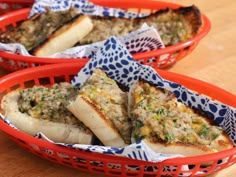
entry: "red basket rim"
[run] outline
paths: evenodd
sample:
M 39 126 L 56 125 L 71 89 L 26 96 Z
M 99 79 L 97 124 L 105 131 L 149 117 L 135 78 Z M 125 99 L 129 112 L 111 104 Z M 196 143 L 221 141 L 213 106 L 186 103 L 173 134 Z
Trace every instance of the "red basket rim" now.
M 184 83 L 183 85 L 189 88 L 190 87 L 194 88 L 195 84 L 195 89 L 199 89 L 204 94 L 209 92 L 204 90 L 210 86 L 211 92 L 216 92 L 215 96 L 218 98 L 222 97 L 221 101 L 228 103 L 230 97 L 232 106 L 236 107 L 236 96 L 218 87 L 196 79 L 188 77 L 183 75 L 157 69 L 156 71 L 164 78 L 167 79 L 176 80 L 180 79 L 180 83 Z M 56 70 L 60 69 L 61 71 L 68 69 L 73 70 L 78 69 L 78 70 L 82 68 L 86 62 L 78 62 L 76 65 L 73 63 L 58 64 L 46 65 L 33 68 L 29 68 L 11 73 L 7 75 L 0 78 L 0 85 L 18 78 L 24 77 L 25 75 L 30 76 L 34 75 L 37 76 L 37 73 L 45 73 Z M 84 156 L 91 155 L 91 152 L 87 152 L 75 150 L 57 145 L 51 143 L 46 141 L 35 138 L 25 133 L 19 131 L 11 127 L 6 125 L 3 121 L 0 121 L 1 130 L 10 135 L 14 137 L 17 133 L 19 135 L 17 138 L 32 144 L 39 144 L 44 147 L 50 149 L 55 149 L 59 152 L 65 152 L 71 154 L 78 154 Z M 176 164 L 178 160 L 183 164 L 191 164 L 195 163 L 202 164 L 206 159 L 213 160 L 221 159 L 227 156 L 234 155 L 236 154 L 236 147 L 228 150 L 226 150 L 215 153 L 197 156 L 176 158 L 172 159 L 164 160 L 166 161 L 156 163 L 157 164 L 170 165 Z M 118 162 L 128 162 L 132 164 L 153 165 L 155 163 L 130 159 L 122 157 L 112 156 L 104 156 L 103 154 L 93 153 L 93 154 L 97 159 L 101 158 L 108 161 L 110 160 Z
M 206 15 L 202 13 L 202 16 L 203 24 L 199 32 L 192 38 L 183 42 L 161 49 L 154 50 L 152 51 L 134 54 L 133 57 L 136 59 L 141 59 L 150 57 L 164 54 L 181 49 L 185 48 L 199 41 L 208 34 L 211 28 L 211 23 L 209 19 Z M 7 52 L 3 51 L 0 51 L 0 56 L 2 57 L 6 57 L 6 58 L 18 61 L 23 61 L 33 63 L 33 62 L 45 64 L 56 63 L 74 62 L 74 60 L 78 60 L 79 59 L 71 58 L 54 58 L 44 57 L 28 56 L 24 56 Z M 129 1 L 121 0 L 112 1 L 102 0 L 92 0 L 95 4 L 99 4 L 103 5 L 106 4 L 110 6 L 114 5 L 119 6 L 123 6 L 122 5 L 126 7 L 130 5 L 134 5 L 138 7 L 136 8 L 142 8 L 142 6 L 143 2 L 134 0 Z M 178 4 L 165 2 L 160 1 L 150 0 L 145 3 L 146 4 L 150 4 L 153 9 L 153 4 L 151 3 L 159 3 L 157 7 L 163 8 L 170 7 L 168 6 L 175 7 L 179 7 L 183 6 Z M 0 17 L 0 21 L 17 15 L 19 14 L 28 13 L 30 12 L 30 8 L 25 8 L 23 9 L 17 10 L 6 14 L 1 16 Z
M 27 3 L 28 4 L 33 4 L 34 2 L 34 0 L 0 0 L 0 3 L 12 3 L 23 4 Z

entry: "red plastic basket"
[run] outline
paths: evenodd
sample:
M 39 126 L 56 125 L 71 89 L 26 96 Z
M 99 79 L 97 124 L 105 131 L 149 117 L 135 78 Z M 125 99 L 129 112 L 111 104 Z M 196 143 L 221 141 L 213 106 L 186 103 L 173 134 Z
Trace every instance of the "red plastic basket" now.
M 110 176 L 145 176 L 160 177 L 162 176 L 175 177 L 188 174 L 190 176 L 203 176 L 211 174 L 223 169 L 235 163 L 236 161 L 236 147 L 231 149 L 207 155 L 171 159 L 156 163 L 129 159 L 127 158 L 101 154 L 72 149 L 53 144 L 36 138 L 12 128 L 1 120 L 0 123 L 0 128 L 7 134 L 17 143 L 31 152 L 41 157 L 54 162 L 80 170 L 103 174 Z M 73 63 L 46 65 L 14 72 L 0 79 L 0 100 L 4 94 L 18 88 L 23 88 L 27 86 L 40 85 L 50 85 L 60 81 L 65 81 L 69 82 L 72 77 L 83 67 L 86 62 L 77 62 L 77 64 Z M 177 74 L 161 70 L 157 70 L 160 75 L 164 78 L 170 80 L 180 83 L 188 88 L 229 105 L 236 107 L 236 96 L 219 88 L 201 81 Z M 164 170 L 168 167 L 174 167 L 176 170 L 168 171 Z M 190 169 L 182 169 L 183 165 L 188 165 Z M 207 166 L 201 165 L 203 164 L 210 164 Z M 144 170 L 148 168 L 153 170 Z
M 8 13 L 8 12 L 23 8 L 28 7 L 29 7 L 33 4 L 33 0 L 0 0 L 0 15 L 3 14 Z
M 165 48 L 142 53 L 134 54 L 134 58 L 144 64 L 159 68 L 165 68 L 172 65 L 179 60 L 191 53 L 201 39 L 207 35 L 211 27 L 209 19 L 202 13 L 203 25 L 198 34 L 192 38 L 184 42 L 171 46 Z M 31 56 L 23 56 L 1 51 L 0 54 L 1 60 L 0 65 L 1 66 L 10 71 L 19 70 L 28 67 L 32 67 L 46 64 L 57 63 L 61 63 L 76 62 L 77 59 L 67 59 L 63 58 L 57 59 L 48 58 Z M 139 12 L 146 11 L 153 12 L 156 10 L 166 8 L 177 8 L 181 6 L 177 4 L 158 1 L 149 0 L 145 1 L 128 0 L 114 0 L 110 1 L 106 0 L 93 0 L 93 3 L 109 7 L 122 8 L 126 10 L 130 10 Z M 0 17 L 0 29 L 5 30 L 7 26 L 11 25 L 16 26 L 16 23 L 26 19 L 29 13 L 30 9 L 24 9 L 9 13 Z M 149 59 L 152 58 L 152 60 Z

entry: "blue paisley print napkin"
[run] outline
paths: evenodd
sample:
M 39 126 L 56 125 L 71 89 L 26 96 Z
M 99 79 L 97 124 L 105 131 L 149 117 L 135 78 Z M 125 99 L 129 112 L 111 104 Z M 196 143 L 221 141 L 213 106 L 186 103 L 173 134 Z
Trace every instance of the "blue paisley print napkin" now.
M 129 52 L 125 47 L 119 40 L 114 37 L 111 37 L 105 42 L 103 47 L 99 49 L 95 55 L 91 59 L 87 64 L 78 74 L 72 81 L 72 85 L 73 84 L 79 87 L 83 84 L 86 79 L 90 76 L 94 68 L 98 67 L 103 69 L 109 76 L 118 82 L 128 87 L 129 87 L 139 79 L 145 80 L 161 88 L 165 88 L 174 93 L 178 100 L 189 106 L 197 109 L 203 111 L 228 133 L 230 137 L 236 146 L 236 138 L 235 134 L 236 130 L 236 108 L 231 107 L 224 104 L 211 99 L 205 96 L 189 90 L 181 85 L 164 79 L 159 76 L 153 68 L 148 66 L 137 63 L 132 57 Z

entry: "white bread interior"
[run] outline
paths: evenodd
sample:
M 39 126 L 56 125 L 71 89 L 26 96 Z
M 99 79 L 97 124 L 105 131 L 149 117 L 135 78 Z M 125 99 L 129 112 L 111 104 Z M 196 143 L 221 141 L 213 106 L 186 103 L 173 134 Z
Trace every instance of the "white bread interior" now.
M 111 124 L 106 118 L 96 107 L 89 99 L 81 95 L 78 95 L 75 100 L 75 101 L 71 102 L 67 107 L 72 113 L 90 129 L 99 139 L 105 146 L 123 147 L 127 145 L 125 143 L 124 141 L 118 132 Z
M 92 143 L 93 136 L 92 133 L 88 133 L 81 130 L 78 126 L 61 123 L 52 122 L 47 120 L 37 119 L 32 117 L 25 113 L 21 113 L 19 110 L 18 103 L 19 96 L 20 98 L 19 90 L 16 90 L 11 92 L 4 96 L 2 102 L 1 106 L 5 113 L 6 118 L 10 120 L 12 124 L 13 124 L 20 130 L 26 133 L 31 135 L 35 135 L 36 133 L 40 132 L 44 133 L 47 137 L 55 142 L 67 143 L 90 144 Z
M 71 23 L 65 25 L 50 36 L 48 40 L 47 40 L 41 45 L 35 49 L 33 54 L 36 56 L 41 57 L 46 57 L 58 52 L 60 52 L 72 47 L 80 40 L 88 34 L 93 28 L 93 24 L 91 20 L 88 16 L 84 16 L 80 15 L 76 20 Z

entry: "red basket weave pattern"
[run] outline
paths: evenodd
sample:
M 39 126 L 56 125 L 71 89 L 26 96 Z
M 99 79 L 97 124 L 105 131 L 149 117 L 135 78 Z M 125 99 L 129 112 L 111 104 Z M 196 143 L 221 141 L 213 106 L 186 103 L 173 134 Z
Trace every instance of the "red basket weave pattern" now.
M 156 68 L 165 68 L 170 66 L 191 53 L 195 48 L 200 40 L 207 35 L 210 30 L 211 26 L 209 19 L 203 14 L 202 15 L 203 25 L 200 30 L 199 33 L 192 38 L 184 42 L 171 46 L 161 49 L 135 54 L 133 55 L 135 59 L 141 63 L 149 65 Z M 0 66 L 1 66 L 10 71 L 19 70 L 28 67 L 33 67 L 45 64 L 58 63 L 70 62 L 77 59 L 64 59 L 60 58 L 60 60 L 56 59 L 31 56 L 22 56 L 10 53 L 4 52 L 0 52 L 0 56 L 2 59 Z M 177 8 L 181 6 L 181 5 L 171 3 L 148 0 L 144 2 L 145 1 L 128 0 L 130 1 L 122 0 L 115 0 L 111 1 L 105 0 L 91 0 L 96 4 L 106 6 L 108 7 L 121 8 L 138 12 L 148 11 L 153 12 L 160 9 L 169 7 L 170 8 Z M 24 9 L 15 12 L 6 14 L 0 18 L 0 30 L 4 31 L 9 24 L 15 26 L 17 22 L 21 21 L 26 19 L 29 13 L 30 9 Z
M 13 139 L 17 143 L 31 152 L 41 157 L 54 162 L 80 170 L 103 174 L 110 176 L 145 176 L 160 177 L 166 175 L 172 177 L 180 176 L 184 174 L 190 176 L 204 176 L 221 170 L 235 163 L 236 161 L 236 148 L 231 149 L 212 154 L 192 157 L 170 159 L 162 162 L 156 163 L 134 160 L 126 158 L 82 151 L 60 146 L 53 144 L 44 140 L 38 139 L 12 128 L 2 121 L 0 121 L 0 128 Z M 19 88 L 23 88 L 35 85 L 51 85 L 57 82 L 65 81 L 69 82 L 74 75 L 83 67 L 86 61 L 82 62 L 62 64 L 57 64 L 37 67 L 23 70 L 12 73 L 0 79 L 0 89 L 1 97 L 12 90 Z M 179 83 L 202 94 L 207 95 L 213 99 L 216 99 L 229 105 L 236 107 L 236 96 L 219 88 L 198 80 L 184 76 L 160 70 L 157 71 L 162 77 Z M 173 168 L 171 171 L 167 170 L 171 167 Z M 190 169 L 185 169 L 186 165 Z M 208 164 L 207 166 L 203 164 Z

